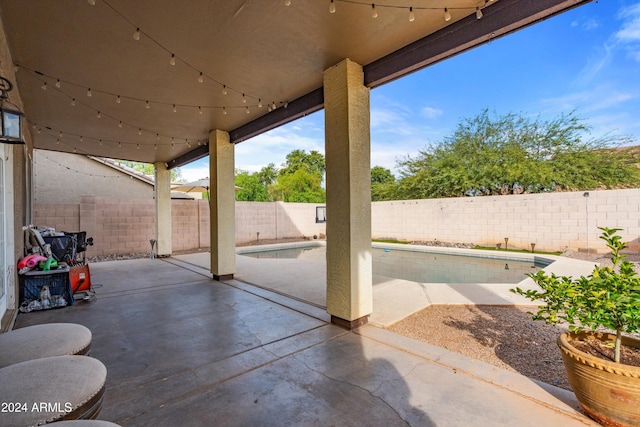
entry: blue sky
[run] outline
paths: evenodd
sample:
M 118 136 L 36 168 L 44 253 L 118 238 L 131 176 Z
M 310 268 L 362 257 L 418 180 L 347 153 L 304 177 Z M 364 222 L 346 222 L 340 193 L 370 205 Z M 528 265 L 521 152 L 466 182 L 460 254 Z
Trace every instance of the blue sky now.
M 396 160 L 419 151 L 451 134 L 462 117 L 473 117 L 486 108 L 501 114 L 512 112 L 548 119 L 573 110 L 591 126 L 593 137 L 608 133 L 635 137 L 640 145 L 640 0 L 600 0 L 575 9 L 430 67 L 371 91 L 371 166 L 380 165 L 396 172 Z M 271 162 L 278 166 L 284 162 L 286 154 L 295 149 L 324 151 L 324 115 L 321 111 L 236 145 L 236 168 L 254 172 Z M 208 157 L 181 168 L 183 179 L 190 181 L 208 176 Z

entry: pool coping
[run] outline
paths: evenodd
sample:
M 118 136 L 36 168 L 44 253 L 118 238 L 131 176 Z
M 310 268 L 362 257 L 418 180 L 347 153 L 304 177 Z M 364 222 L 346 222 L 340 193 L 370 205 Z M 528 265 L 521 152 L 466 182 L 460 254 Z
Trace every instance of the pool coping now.
M 423 283 L 373 275 L 373 312 L 368 320 L 371 324 L 382 327 L 387 327 L 433 304 L 482 305 L 534 305 L 531 301 L 522 296 L 510 292 L 511 288 L 533 289 L 537 287 L 531 278 L 527 278 L 517 283 L 506 284 L 496 283 L 469 284 Z M 595 263 L 547 254 L 509 253 L 503 256 L 503 252 L 494 255 L 489 251 L 481 251 L 470 249 L 438 247 L 373 242 L 372 247 L 435 253 L 472 255 L 487 258 L 496 258 L 508 260 L 530 261 L 534 260 L 549 264 L 542 269 L 548 274 L 552 273 L 561 276 L 572 276 L 589 275 L 592 271 Z M 295 269 L 298 283 L 302 283 L 302 277 L 319 282 L 326 280 L 324 271 L 318 265 L 318 261 L 299 259 L 286 259 L 286 267 L 279 270 Z M 280 243 L 255 246 L 236 247 L 236 255 L 249 252 L 261 252 L 279 249 L 326 246 L 326 241 L 315 241 Z M 285 282 L 290 279 L 283 273 L 277 282 Z M 260 287 L 260 277 L 254 276 L 252 282 Z M 322 304 L 317 293 L 311 303 Z M 253 259 L 257 261 L 268 261 L 265 259 Z M 327 287 L 325 281 L 319 286 Z M 304 301 L 305 296 L 297 296 Z M 272 260 L 268 264 L 273 267 Z

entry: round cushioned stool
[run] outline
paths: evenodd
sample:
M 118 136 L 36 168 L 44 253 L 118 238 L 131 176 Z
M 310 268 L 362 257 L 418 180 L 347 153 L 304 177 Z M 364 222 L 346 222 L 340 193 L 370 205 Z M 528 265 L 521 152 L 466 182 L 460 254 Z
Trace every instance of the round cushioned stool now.
M 0 335 L 0 368 L 25 361 L 46 357 L 68 355 L 85 355 L 89 353 L 92 336 L 91 331 L 83 325 L 69 323 L 49 323 L 51 324 L 36 325 L 14 330 Z
M 8 366 L 0 369 L 0 394 L 4 406 L 0 412 L 0 425 L 5 427 L 39 425 L 61 420 L 88 419 L 96 418 L 102 406 L 107 370 L 99 360 L 85 356 L 57 356 L 28 361 Z

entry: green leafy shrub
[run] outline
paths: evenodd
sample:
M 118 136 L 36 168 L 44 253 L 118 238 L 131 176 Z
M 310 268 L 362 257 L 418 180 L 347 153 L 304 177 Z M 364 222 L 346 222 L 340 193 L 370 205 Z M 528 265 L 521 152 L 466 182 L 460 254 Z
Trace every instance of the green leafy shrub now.
M 595 330 L 602 327 L 615 331 L 616 335 L 614 359 L 619 364 L 622 332 L 631 333 L 640 330 L 640 276 L 635 272 L 633 264 L 625 259 L 627 255 L 619 253 L 628 246 L 617 233 L 620 229 L 611 229 L 604 227 L 599 227 L 602 232 L 600 239 L 604 240 L 611 250 L 613 267 L 595 267 L 591 275 L 575 279 L 565 276 L 559 277 L 554 274 L 547 276 L 543 270 L 529 275 L 542 290 L 523 290 L 518 287 L 509 291 L 522 295 L 535 302 L 543 302 L 536 313 L 530 313 L 534 320 L 542 320 L 551 325 L 564 321 L 568 323 L 571 331 L 590 329 Z

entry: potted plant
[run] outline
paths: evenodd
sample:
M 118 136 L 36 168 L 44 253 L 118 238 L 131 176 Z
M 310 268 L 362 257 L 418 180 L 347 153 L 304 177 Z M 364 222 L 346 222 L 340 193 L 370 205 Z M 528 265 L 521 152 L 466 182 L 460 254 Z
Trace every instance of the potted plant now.
M 568 378 L 576 397 L 587 414 L 603 425 L 612 426 L 640 426 L 640 368 L 633 359 L 640 358 L 640 339 L 621 335 L 636 332 L 640 329 L 640 276 L 635 272 L 633 264 L 626 260 L 626 255 L 621 253 L 627 246 L 616 233 L 621 230 L 599 227 L 602 232 L 600 237 L 611 250 L 613 266 L 595 266 L 591 276 L 577 278 L 549 275 L 542 271 L 529 275 L 542 290 L 523 290 L 519 288 L 510 290 L 541 304 L 536 314 L 530 313 L 534 320 L 542 320 L 550 324 L 565 322 L 569 325 L 569 333 L 562 333 L 558 340 Z M 615 334 L 600 332 L 602 328 L 612 330 Z

